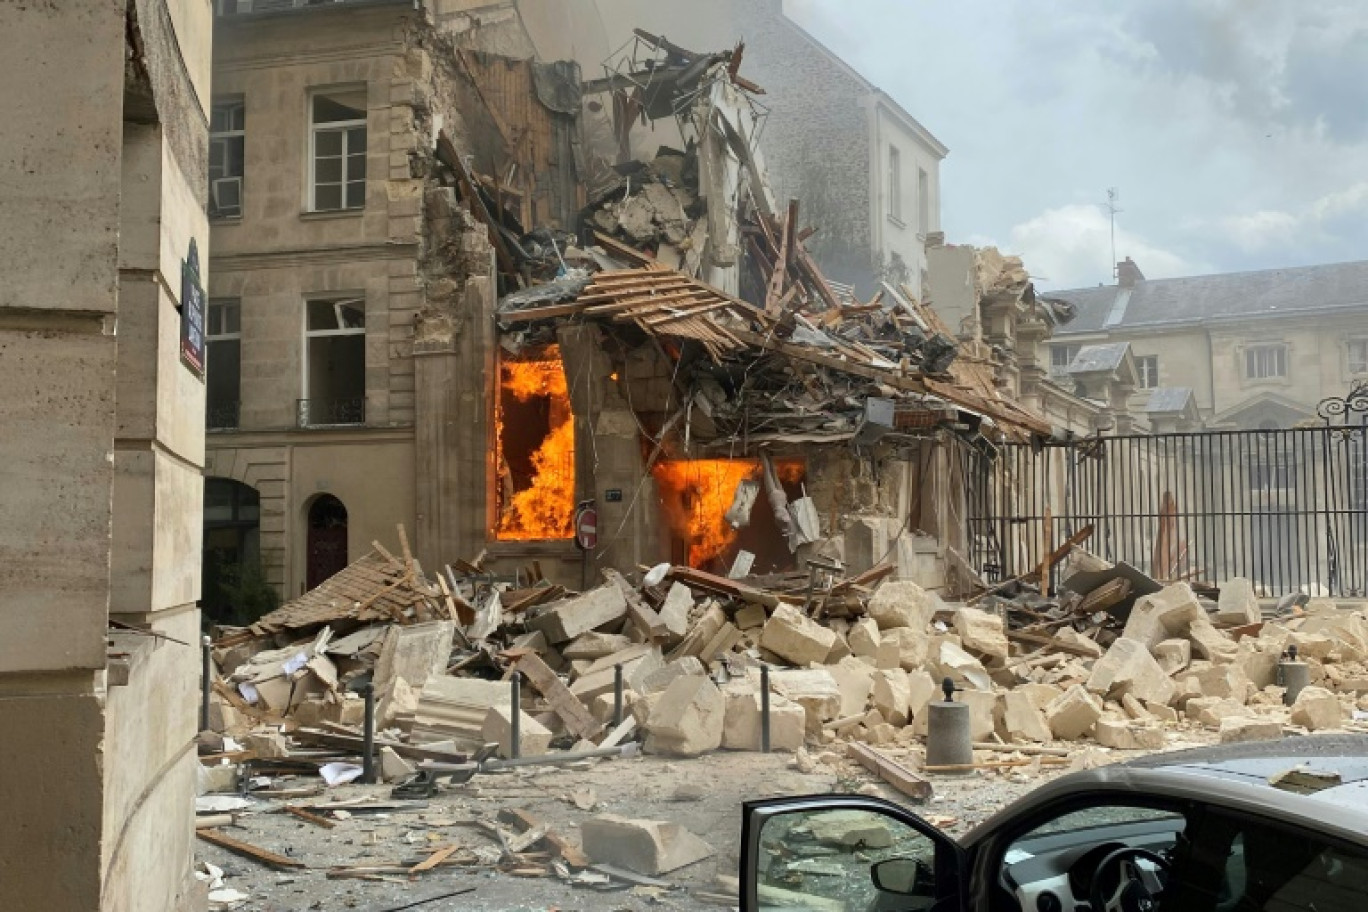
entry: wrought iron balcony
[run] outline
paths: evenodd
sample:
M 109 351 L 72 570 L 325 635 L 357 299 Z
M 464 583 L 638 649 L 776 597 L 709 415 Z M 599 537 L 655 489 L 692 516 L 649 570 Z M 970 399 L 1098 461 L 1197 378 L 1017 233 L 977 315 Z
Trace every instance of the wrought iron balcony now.
M 298 428 L 308 428 L 354 426 L 365 425 L 365 398 L 353 398 L 351 399 L 297 399 L 296 417 Z
M 228 401 L 208 402 L 206 408 L 206 429 L 210 431 L 220 431 L 235 430 L 239 427 L 240 415 L 240 401 L 232 400 Z

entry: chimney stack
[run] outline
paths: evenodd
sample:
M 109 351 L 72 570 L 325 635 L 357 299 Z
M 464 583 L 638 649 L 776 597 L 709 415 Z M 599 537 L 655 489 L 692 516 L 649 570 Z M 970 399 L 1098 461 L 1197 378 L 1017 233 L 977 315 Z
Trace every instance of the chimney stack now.
M 1143 281 L 1145 277 L 1138 266 L 1128 255 L 1124 260 L 1117 264 L 1117 279 L 1119 287 L 1133 287 L 1139 282 Z

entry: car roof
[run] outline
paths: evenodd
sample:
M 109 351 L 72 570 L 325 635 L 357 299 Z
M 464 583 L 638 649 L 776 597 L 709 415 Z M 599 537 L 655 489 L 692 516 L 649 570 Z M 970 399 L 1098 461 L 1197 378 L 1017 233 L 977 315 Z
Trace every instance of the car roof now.
M 1271 817 L 1364 844 L 1368 836 L 1368 735 L 1335 734 L 1286 737 L 1280 740 L 1244 743 L 1160 753 L 1064 776 L 1037 789 L 971 831 L 964 839 L 965 844 L 976 843 L 1019 814 L 1080 792 L 1118 792 L 1133 796 L 1152 795 L 1195 801 Z M 1273 777 L 1295 769 L 1322 775 L 1308 793 L 1274 785 Z

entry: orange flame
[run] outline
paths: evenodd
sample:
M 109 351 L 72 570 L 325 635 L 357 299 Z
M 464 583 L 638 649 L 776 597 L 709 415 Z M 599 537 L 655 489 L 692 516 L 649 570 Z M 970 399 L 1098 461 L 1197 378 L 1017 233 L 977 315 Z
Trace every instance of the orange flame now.
M 501 396 L 507 393 L 524 402 L 539 397 L 551 399 L 551 428 L 531 457 L 533 472 L 531 484 L 521 490 L 511 491 L 501 486 L 501 508 L 495 536 L 502 540 L 541 540 L 570 538 L 574 535 L 575 490 L 574 463 L 575 441 L 574 424 L 568 397 L 568 388 L 558 346 L 552 345 L 543 350 L 542 357 L 536 360 L 503 361 L 501 365 Z M 496 411 L 496 449 L 500 479 L 508 479 L 503 409 Z
M 658 463 L 653 472 L 666 516 L 673 530 L 689 546 L 689 565 L 698 568 L 723 555 L 736 541 L 739 532 L 726 523 L 723 515 L 731 505 L 736 488 L 742 481 L 759 479 L 762 465 L 756 460 L 703 459 Z

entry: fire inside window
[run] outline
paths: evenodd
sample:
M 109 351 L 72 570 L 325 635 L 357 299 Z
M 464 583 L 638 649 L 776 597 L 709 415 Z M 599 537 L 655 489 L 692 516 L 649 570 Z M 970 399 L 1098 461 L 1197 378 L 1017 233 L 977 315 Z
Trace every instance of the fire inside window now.
M 763 483 L 761 461 L 749 459 L 702 459 L 668 461 L 657 464 L 652 471 L 664 514 L 674 535 L 687 549 L 687 560 L 690 567 L 725 572 L 740 548 L 756 554 L 756 570 L 792 567 L 793 559 L 764 492 L 760 493 L 741 528 L 733 527 L 725 518 L 736 497 L 738 487 L 744 482 Z M 790 501 L 800 496 L 805 470 L 802 461 L 776 461 L 775 472 Z
M 572 538 L 574 534 L 575 492 L 575 434 L 566 378 L 558 346 L 553 345 L 513 358 L 505 357 L 500 364 L 500 383 L 496 406 L 496 538 L 503 540 L 551 540 Z

